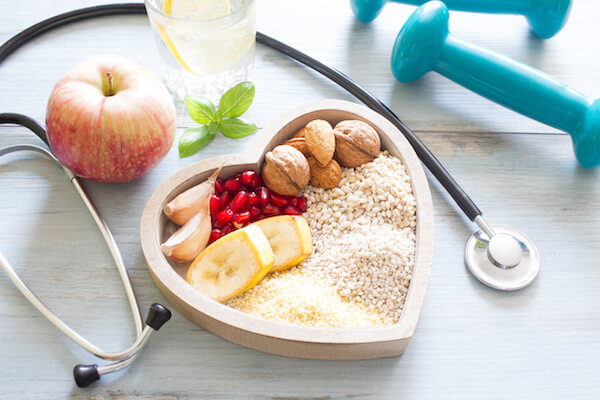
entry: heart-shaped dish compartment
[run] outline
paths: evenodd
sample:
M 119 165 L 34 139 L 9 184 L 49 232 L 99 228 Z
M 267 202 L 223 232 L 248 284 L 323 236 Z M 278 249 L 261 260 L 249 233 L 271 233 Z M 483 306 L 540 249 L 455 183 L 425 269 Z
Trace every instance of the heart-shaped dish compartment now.
M 144 210 L 141 222 L 141 244 L 152 278 L 161 292 L 174 307 L 187 318 L 201 327 L 223 338 L 243 346 L 278 355 L 315 359 L 344 360 L 369 359 L 393 356 L 403 353 L 415 329 L 422 306 L 430 273 L 433 250 L 433 217 L 431 196 L 427 180 L 419 160 L 404 136 L 388 121 L 380 115 L 365 107 L 354 103 L 336 100 L 322 100 L 302 105 L 286 112 L 257 134 L 253 147 L 246 153 L 221 156 L 201 161 L 183 169 L 169 178 L 153 193 Z M 220 176 L 227 177 L 249 168 L 259 170 L 266 152 L 284 141 L 310 121 L 317 118 L 327 120 L 333 125 L 340 121 L 348 119 L 358 119 L 370 123 L 379 133 L 383 148 L 402 160 L 411 179 L 417 206 L 416 251 L 412 277 L 400 320 L 394 325 L 365 328 L 336 328 L 308 327 L 272 321 L 238 311 L 204 296 L 185 281 L 185 274 L 189 264 L 179 264 L 164 257 L 159 246 L 166 238 L 167 220 L 162 211 L 165 204 L 183 191 L 205 180 L 214 169 L 225 163 Z

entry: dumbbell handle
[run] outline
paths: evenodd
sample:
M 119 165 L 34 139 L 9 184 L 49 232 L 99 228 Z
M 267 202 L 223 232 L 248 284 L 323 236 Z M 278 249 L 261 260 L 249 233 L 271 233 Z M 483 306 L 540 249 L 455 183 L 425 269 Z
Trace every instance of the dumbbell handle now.
M 432 69 L 465 87 L 495 102 L 541 122 L 572 134 L 576 133 L 592 103 L 587 97 L 542 72 L 506 57 L 456 38 L 448 34 L 441 49 L 437 62 Z

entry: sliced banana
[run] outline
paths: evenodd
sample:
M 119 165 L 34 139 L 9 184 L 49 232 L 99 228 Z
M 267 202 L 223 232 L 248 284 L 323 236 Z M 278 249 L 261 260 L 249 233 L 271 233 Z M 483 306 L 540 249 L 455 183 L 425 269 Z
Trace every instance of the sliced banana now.
M 274 254 L 274 263 L 270 272 L 285 270 L 300 263 L 312 253 L 312 238 L 309 226 L 305 218 L 298 216 L 277 216 L 261 220 L 253 224 L 258 226 L 265 234 L 270 244 Z
M 260 281 L 271 268 L 274 261 L 274 255 L 268 240 L 260 228 L 253 225 L 249 226 L 226 235 L 209 245 L 194 261 L 188 270 L 186 278 L 187 282 L 207 296 L 217 301 L 222 302 L 234 297 L 250 288 Z

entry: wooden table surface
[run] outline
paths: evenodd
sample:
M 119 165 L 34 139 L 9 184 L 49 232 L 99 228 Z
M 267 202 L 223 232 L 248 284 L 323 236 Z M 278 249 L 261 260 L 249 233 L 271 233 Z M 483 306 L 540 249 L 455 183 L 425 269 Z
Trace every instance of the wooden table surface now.
M 396 83 L 388 65 L 394 38 L 413 7 L 391 3 L 377 20 L 368 26 L 355 20 L 346 1 L 292 1 L 259 0 L 258 28 L 341 70 L 383 100 L 421 137 L 481 208 L 490 223 L 518 228 L 536 241 L 543 261 L 539 278 L 525 290 L 507 293 L 483 287 L 466 271 L 463 262 L 464 242 L 474 229 L 430 174 L 436 226 L 433 270 L 420 321 L 410 345 L 402 357 L 360 362 L 324 362 L 278 357 L 243 348 L 200 329 L 175 312 L 171 321 L 151 340 L 137 361 L 125 372 L 110 375 L 85 390 L 75 387 L 71 374 L 74 364 L 97 362 L 46 321 L 0 272 L 0 398 L 13 399 L 400 399 L 596 399 L 600 394 L 600 171 L 579 169 L 573 155 L 570 137 L 496 105 L 433 73 L 412 84 Z M 112 351 L 128 346 L 134 337 L 128 307 L 109 253 L 91 219 L 61 171 L 40 157 L 16 154 L 0 161 L 0 249 L 42 299 L 68 323 L 102 347 Z M 22 112 L 44 122 L 46 101 L 55 82 L 76 63 L 98 53 L 115 53 L 135 58 L 160 73 L 160 64 L 146 16 L 120 16 L 92 20 L 57 29 L 29 43 L 0 65 L 0 112 Z M 532 36 L 523 17 L 451 13 L 451 30 L 460 37 L 537 67 L 591 97 L 600 94 L 600 48 L 598 20 L 600 5 L 596 0 L 576 0 L 566 27 L 554 38 L 542 41 Z M 139 221 L 145 201 L 161 182 L 180 168 L 207 157 L 246 149 L 254 137 L 236 141 L 220 137 L 195 156 L 179 160 L 175 147 L 150 174 L 129 184 L 84 183 L 117 240 L 144 311 L 151 303 L 165 301 L 152 282 L 139 245 Z M 262 46 L 257 47 L 253 76 L 258 92 L 247 117 L 263 126 L 276 115 L 303 102 L 323 98 L 353 99 L 344 91 L 309 70 Z M 37 21 L 64 11 L 96 3 L 92 0 L 14 1 L 1 0 L 0 42 Z M 1 126 L 0 145 L 40 142 L 21 127 Z M 179 104 L 179 133 L 192 122 Z

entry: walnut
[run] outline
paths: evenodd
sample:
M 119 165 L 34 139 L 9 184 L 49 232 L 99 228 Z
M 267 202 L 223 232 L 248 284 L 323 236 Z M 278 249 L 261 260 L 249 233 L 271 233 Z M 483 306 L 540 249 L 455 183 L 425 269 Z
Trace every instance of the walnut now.
M 304 155 L 307 157 L 311 155 L 306 142 L 306 139 L 302 137 L 298 138 L 292 138 L 283 143 L 284 145 L 288 145 L 298 150 Z
M 341 179 L 341 173 L 342 173 L 340 165 L 332 158 L 327 165 L 323 166 L 313 157 L 309 157 L 308 162 L 310 166 L 310 171 L 311 175 L 310 182 L 314 186 L 327 189 L 331 189 L 337 187 Z
M 310 179 L 310 168 L 307 159 L 301 152 L 290 146 L 286 145 L 279 145 L 265 155 L 265 160 L 262 171 L 262 177 L 267 187 L 274 192 L 284 195 L 297 195 L 300 191 L 306 187 Z
M 379 154 L 381 145 L 380 138 L 375 129 L 365 122 L 357 120 L 345 120 L 336 125 L 334 131 L 336 141 L 335 157 L 342 166 L 349 167 L 356 167 L 373 160 Z
M 322 166 L 326 166 L 333 157 L 335 150 L 335 136 L 332 127 L 327 121 L 321 120 L 314 120 L 306 124 L 304 134 L 309 151 Z

